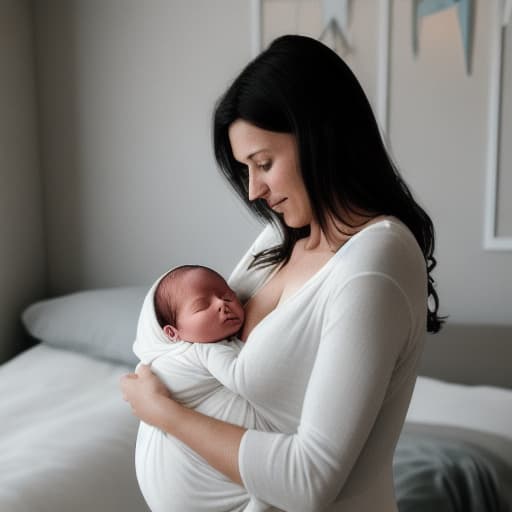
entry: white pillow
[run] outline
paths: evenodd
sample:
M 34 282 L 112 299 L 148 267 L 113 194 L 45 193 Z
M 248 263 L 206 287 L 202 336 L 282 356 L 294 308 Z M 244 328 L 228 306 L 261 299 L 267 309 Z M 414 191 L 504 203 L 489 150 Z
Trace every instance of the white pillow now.
M 420 376 L 417 380 L 407 415 L 407 421 L 417 423 L 442 425 L 472 429 L 504 437 L 512 440 L 512 390 L 498 387 L 457 384 Z
M 132 345 L 135 339 L 137 322 L 142 304 L 149 287 L 121 287 L 115 288 L 83 291 L 38 302 L 31 305 L 22 313 L 22 321 L 30 335 L 44 343 L 56 347 L 85 354 L 97 358 L 133 366 L 138 362 L 132 351 Z

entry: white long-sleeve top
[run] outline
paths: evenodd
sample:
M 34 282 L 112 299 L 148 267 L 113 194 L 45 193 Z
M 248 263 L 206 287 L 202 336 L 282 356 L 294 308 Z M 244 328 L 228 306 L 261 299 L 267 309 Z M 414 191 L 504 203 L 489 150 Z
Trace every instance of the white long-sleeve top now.
M 406 413 L 416 378 L 418 363 L 425 337 L 427 305 L 427 280 L 425 260 L 411 232 L 398 220 L 389 218 L 366 227 L 347 241 L 333 257 L 295 293 L 278 306 L 254 328 L 231 371 L 240 392 L 269 422 L 278 433 L 249 430 L 243 436 L 239 453 L 239 466 L 244 485 L 250 494 L 276 507 L 288 511 L 393 512 L 397 511 L 393 492 L 392 457 Z M 275 244 L 279 237 L 269 225 L 234 270 L 229 283 L 245 301 L 266 281 L 273 269 L 246 270 L 254 254 Z

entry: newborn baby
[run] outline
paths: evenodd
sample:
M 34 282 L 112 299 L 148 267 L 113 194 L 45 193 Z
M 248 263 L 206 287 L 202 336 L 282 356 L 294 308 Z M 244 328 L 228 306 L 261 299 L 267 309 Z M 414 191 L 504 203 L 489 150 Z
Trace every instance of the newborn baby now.
M 155 283 L 146 296 L 139 320 L 134 350 L 142 363 L 150 364 L 152 371 L 164 381 L 176 399 L 186 406 L 213 417 L 248 428 L 270 431 L 272 427 L 256 414 L 252 406 L 238 394 L 236 380 L 237 357 L 244 343 L 234 337 L 244 324 L 244 310 L 236 295 L 218 273 L 205 267 L 188 265 L 171 270 Z M 136 445 L 136 473 L 141 490 L 152 512 L 175 510 L 198 511 L 266 511 L 272 509 L 248 495 L 247 491 L 210 466 L 206 461 L 178 440 L 156 428 L 141 422 Z
M 167 273 L 160 281 L 156 289 L 154 298 L 156 315 L 159 323 L 170 340 L 175 341 L 180 340 L 197 343 L 217 342 L 237 334 L 243 323 L 245 315 L 243 308 L 236 295 L 229 287 L 224 279 L 215 271 L 206 267 L 187 265 L 175 269 Z

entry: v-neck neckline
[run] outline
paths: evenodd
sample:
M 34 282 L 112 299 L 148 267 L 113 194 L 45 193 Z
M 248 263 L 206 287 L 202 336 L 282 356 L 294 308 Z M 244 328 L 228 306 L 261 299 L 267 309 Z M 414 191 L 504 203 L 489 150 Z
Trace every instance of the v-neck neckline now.
M 278 303 L 277 306 L 266 315 L 253 327 L 246 340 L 247 343 L 254 332 L 268 319 L 287 305 L 297 297 L 301 295 L 316 281 L 338 260 L 352 243 L 356 239 L 361 235 L 369 230 L 387 222 L 400 227 L 401 221 L 391 216 L 387 217 L 372 223 L 350 237 L 319 269 L 288 297 L 283 301 Z M 270 271 L 268 276 L 264 281 L 254 292 L 249 298 L 250 301 L 259 291 L 263 289 L 275 275 L 279 269 L 279 265 Z

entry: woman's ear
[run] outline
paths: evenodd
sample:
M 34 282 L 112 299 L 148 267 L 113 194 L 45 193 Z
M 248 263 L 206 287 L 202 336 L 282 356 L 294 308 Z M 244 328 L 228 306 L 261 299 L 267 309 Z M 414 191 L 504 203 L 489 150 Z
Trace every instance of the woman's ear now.
M 178 331 L 175 327 L 170 325 L 166 325 L 163 329 L 164 332 L 169 339 L 174 342 L 178 340 L 179 339 L 179 335 Z

